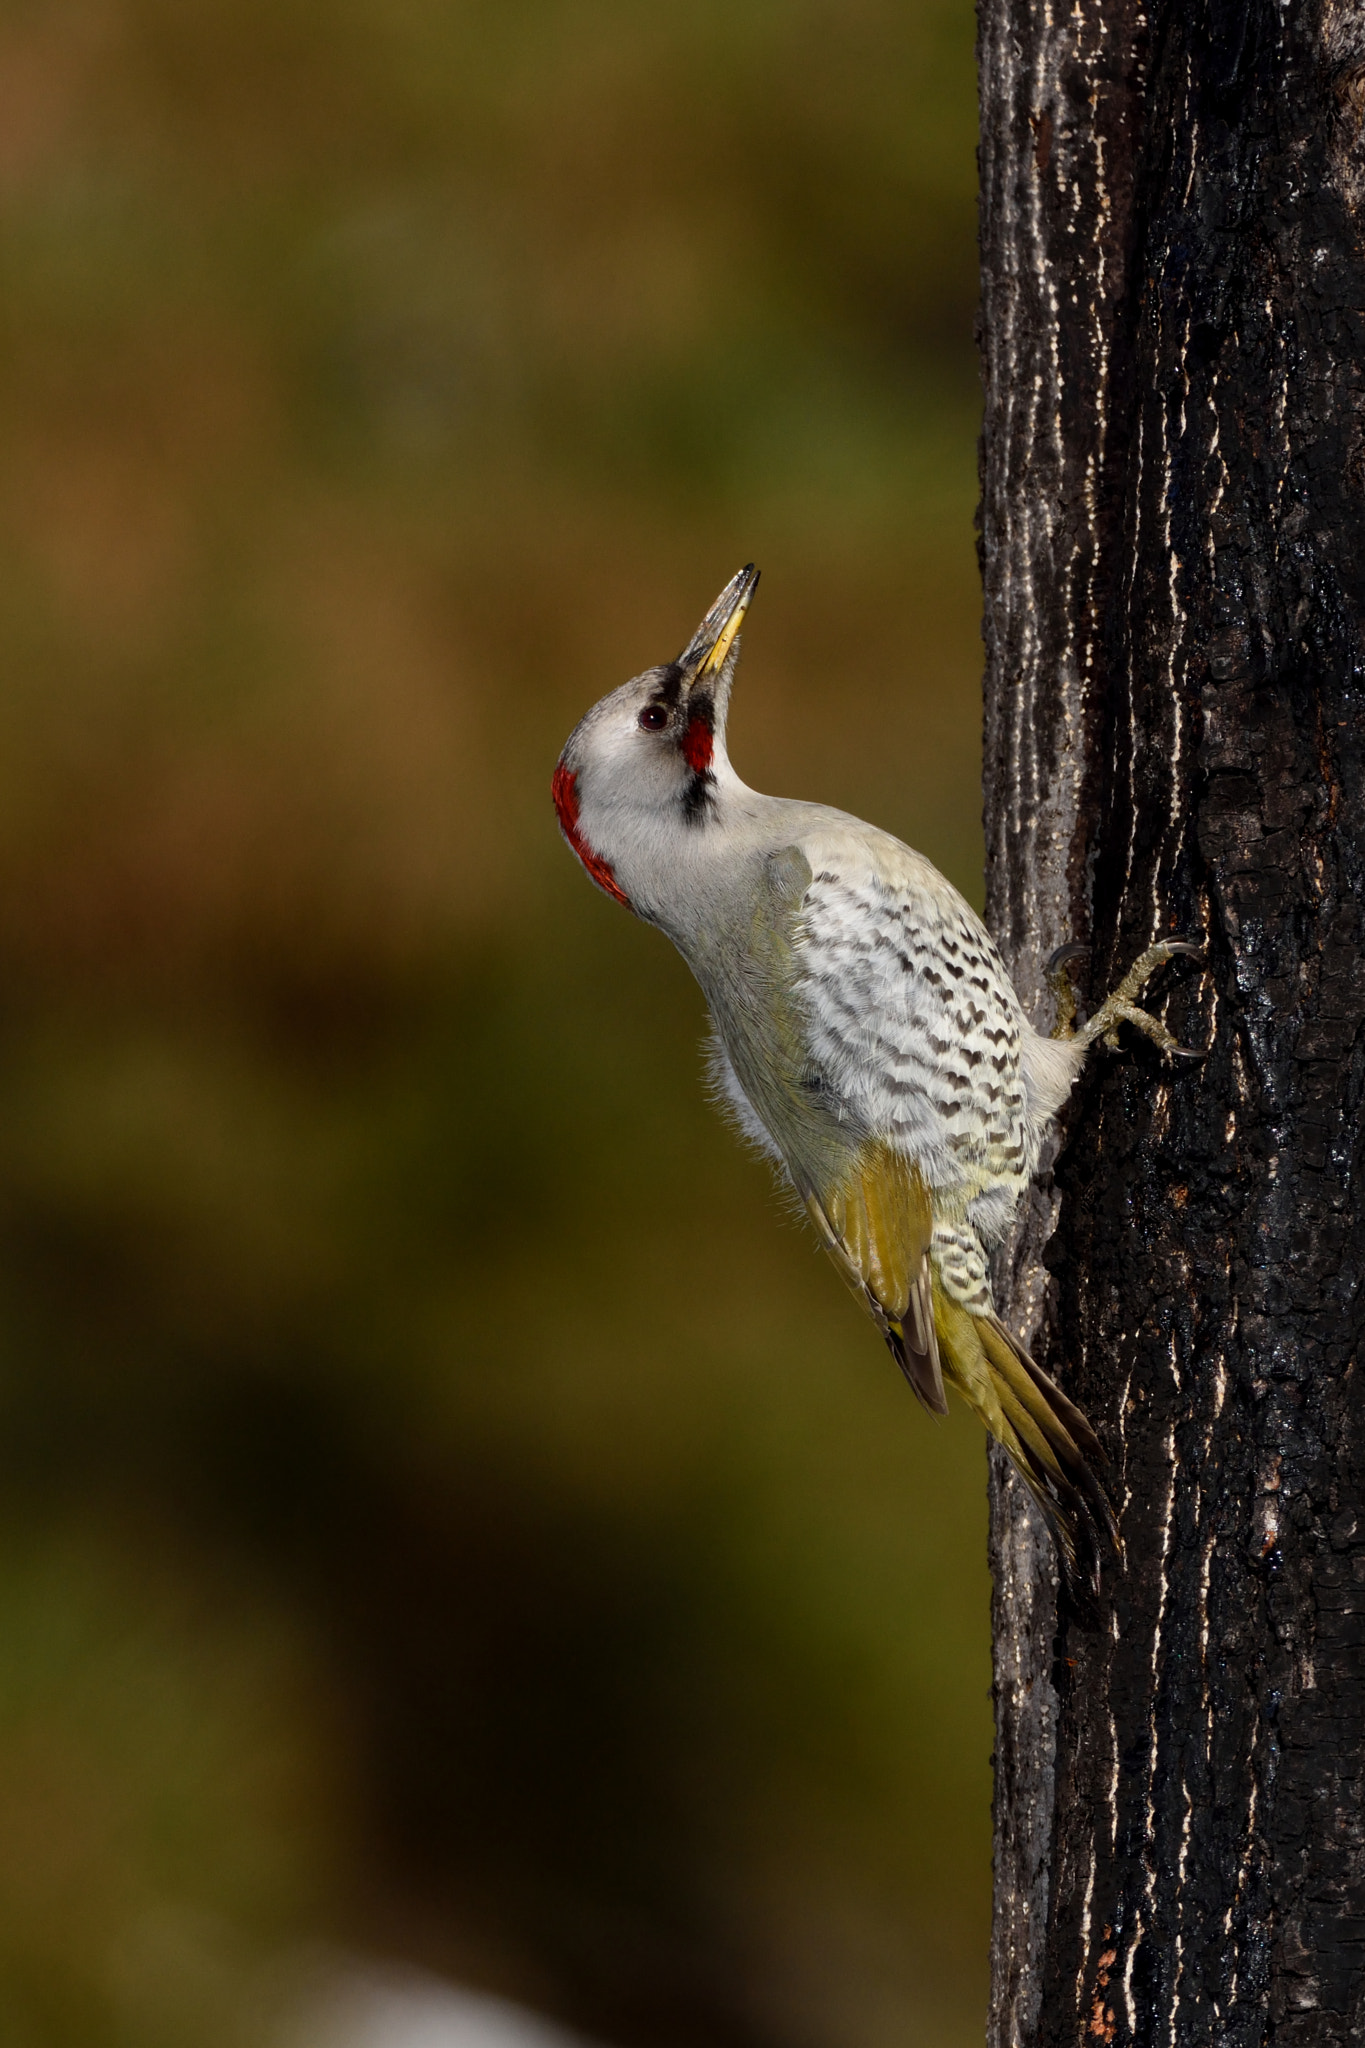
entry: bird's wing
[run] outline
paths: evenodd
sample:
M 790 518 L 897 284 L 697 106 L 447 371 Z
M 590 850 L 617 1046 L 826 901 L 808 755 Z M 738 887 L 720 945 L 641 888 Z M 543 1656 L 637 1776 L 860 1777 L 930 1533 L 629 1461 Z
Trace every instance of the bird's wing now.
M 973 910 L 927 862 L 890 839 L 867 844 L 850 834 L 845 843 L 834 835 L 803 847 L 812 871 L 797 913 L 793 953 L 809 1058 L 836 1113 L 915 1165 L 938 1213 L 998 1199 L 1004 1223 L 1027 1176 L 1028 1124 L 1021 1060 L 1022 1013 L 1000 957 Z
M 944 1412 L 944 1372 L 1009 1454 L 1057 1533 L 1064 1569 L 1074 1585 L 1098 1585 L 1098 1532 L 1114 1528 L 1107 1500 L 1091 1466 L 1103 1454 L 1085 1417 L 1040 1370 L 992 1312 L 981 1243 L 1011 1216 L 1033 1156 L 1021 1056 L 1027 1026 L 997 950 L 972 910 L 923 858 L 851 821 L 848 828 L 808 836 L 778 859 L 789 886 L 788 960 L 797 997 L 800 1092 L 842 1137 L 823 1154 L 808 1145 L 810 1172 L 800 1190 L 835 1259 L 871 1310 L 924 1404 Z M 970 1252 L 976 1265 L 956 1271 L 953 1260 Z
M 804 1190 L 808 1211 L 847 1280 L 869 1308 L 915 1393 L 932 1413 L 946 1414 L 947 1406 L 935 1328 L 929 1253 L 933 1230 L 932 1208 L 928 1191 L 913 1161 L 874 1141 L 859 1146 L 836 1179 L 827 1188 Z

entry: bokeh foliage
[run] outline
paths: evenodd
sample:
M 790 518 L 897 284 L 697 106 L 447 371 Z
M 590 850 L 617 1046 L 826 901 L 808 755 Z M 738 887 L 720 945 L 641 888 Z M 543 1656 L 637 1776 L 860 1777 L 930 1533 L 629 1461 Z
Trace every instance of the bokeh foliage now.
M 701 1000 L 663 941 L 596 896 L 558 845 L 545 789 L 562 737 L 594 696 L 677 646 L 740 561 L 764 567 L 733 715 L 732 752 L 751 781 L 871 814 L 978 891 L 973 85 L 967 0 L 704 0 L 675 11 L 624 0 L 11 0 L 0 27 L 0 1401 L 0 2039 L 27 2048 L 263 2042 L 276 1963 L 317 1939 L 416 1959 L 544 2005 L 619 2045 L 851 2048 L 973 2040 L 984 2004 L 989 1716 L 982 1447 L 968 1423 L 920 1416 L 831 1271 L 700 1097 Z

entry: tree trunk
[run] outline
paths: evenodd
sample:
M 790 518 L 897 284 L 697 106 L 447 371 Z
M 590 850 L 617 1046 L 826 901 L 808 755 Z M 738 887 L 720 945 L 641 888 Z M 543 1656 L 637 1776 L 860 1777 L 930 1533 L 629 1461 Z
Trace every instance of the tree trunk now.
M 1219 2048 L 1365 2041 L 1365 1393 L 1357 1367 L 1365 1257 L 1361 1217 L 1365 860 L 1365 149 L 1365 13 L 1338 0 L 981 1 L 986 782 L 989 919 L 1044 1027 L 1040 963 L 1064 939 L 1090 941 L 1089 993 L 1097 1001 L 1157 934 L 1206 933 L 1208 961 L 1166 968 L 1156 1002 L 1202 1066 L 1171 1066 L 1143 1039 L 1094 1056 L 1070 1114 L 1054 1179 L 1039 1186 L 1001 1284 L 1007 1312 L 1100 1427 L 1127 1557 L 1109 1568 L 1102 1626 L 1059 1625 L 1049 1548 L 1006 1468 L 991 1467 L 997 1703 L 996 1879 L 991 2048 L 1098 2042 Z

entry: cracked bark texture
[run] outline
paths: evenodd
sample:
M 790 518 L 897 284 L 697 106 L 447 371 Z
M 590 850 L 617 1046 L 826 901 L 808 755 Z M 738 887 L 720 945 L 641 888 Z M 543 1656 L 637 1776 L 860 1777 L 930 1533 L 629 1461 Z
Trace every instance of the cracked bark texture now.
M 1038 1024 L 1049 1023 L 1040 964 L 1062 940 L 1086 939 L 1093 1001 L 1158 933 L 1206 933 L 1208 962 L 1167 968 L 1156 1004 L 1184 1043 L 1208 1049 L 1202 1068 L 1169 1067 L 1144 1040 L 1094 1058 L 999 1280 L 1006 1310 L 1101 1429 L 1126 1548 L 1098 1631 L 1059 1621 L 1048 1547 L 1007 1471 L 992 1463 L 998 1764 L 991 2048 L 1106 2042 L 1187 2048 L 1303 2047 L 1365 2041 L 1365 1391 L 1360 1373 L 1365 975 L 1365 11 L 1333 0 L 1189 0 L 1145 9 L 1128 0 L 980 0 L 983 422 L 981 544 L 985 597 L 988 914 Z

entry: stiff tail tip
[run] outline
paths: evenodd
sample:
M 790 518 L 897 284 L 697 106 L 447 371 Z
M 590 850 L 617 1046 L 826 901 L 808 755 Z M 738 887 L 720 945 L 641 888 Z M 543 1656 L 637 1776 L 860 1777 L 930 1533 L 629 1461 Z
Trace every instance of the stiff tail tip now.
M 1006 1452 L 1042 1512 L 1054 1536 L 1063 1583 L 1079 1610 L 1087 1609 L 1099 1597 L 1104 1538 L 1120 1556 L 1121 1544 L 1111 1505 L 1094 1469 L 1105 1462 L 1104 1451 L 1085 1416 L 1038 1366 L 996 1316 L 976 1317 L 935 1290 L 936 1324 L 946 1377 L 962 1394 Z

